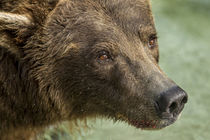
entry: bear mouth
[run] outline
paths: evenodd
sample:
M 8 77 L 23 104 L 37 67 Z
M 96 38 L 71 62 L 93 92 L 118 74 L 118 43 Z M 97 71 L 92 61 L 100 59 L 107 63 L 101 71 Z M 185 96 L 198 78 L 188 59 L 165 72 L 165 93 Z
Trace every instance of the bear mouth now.
M 140 121 L 136 120 L 133 120 L 129 121 L 129 125 L 130 123 L 133 127 L 134 126 L 139 129 L 139 128 L 142 129 L 157 129 L 158 121 L 159 120 L 146 121 L 142 120 Z
M 121 114 L 117 114 L 117 119 L 120 120 L 121 120 L 127 123 L 132 126 L 133 126 L 138 129 L 147 130 L 158 130 L 166 127 L 174 123 L 177 119 L 177 118 L 160 119 L 152 120 L 142 120 L 130 119 Z
M 129 121 L 129 124 L 137 128 L 137 129 L 150 130 L 158 130 L 166 127 L 174 123 L 176 121 L 174 118 L 173 120 L 169 119 L 166 120 L 166 119 L 162 120 L 151 120 L 147 121 L 143 120 L 139 121 L 133 120 Z

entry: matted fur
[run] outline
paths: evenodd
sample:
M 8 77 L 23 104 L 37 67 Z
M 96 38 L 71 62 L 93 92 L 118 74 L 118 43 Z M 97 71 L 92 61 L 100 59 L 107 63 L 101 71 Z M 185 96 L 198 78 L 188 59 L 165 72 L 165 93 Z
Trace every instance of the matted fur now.
M 156 37 L 156 32 L 150 6 L 149 0 L 14 0 L 1 0 L 0 3 L 0 140 L 28 140 L 32 138 L 46 127 L 64 121 L 73 121 L 90 117 L 100 116 L 116 120 L 124 121 L 138 128 L 151 129 L 159 129 L 167 126 L 175 122 L 177 115 L 172 119 L 162 119 L 158 116 L 157 111 L 154 105 L 155 100 L 165 91 L 175 91 L 176 84 L 168 78 L 158 66 L 159 55 L 157 41 L 154 48 L 149 46 L 149 39 Z M 107 54 L 100 58 L 102 53 Z

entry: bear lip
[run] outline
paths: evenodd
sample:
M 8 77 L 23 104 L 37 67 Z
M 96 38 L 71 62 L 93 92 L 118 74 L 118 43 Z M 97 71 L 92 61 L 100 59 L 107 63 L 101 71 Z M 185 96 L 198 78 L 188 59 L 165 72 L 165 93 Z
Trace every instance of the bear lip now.
M 162 119 L 158 120 L 151 120 L 147 121 L 143 120 L 140 121 L 136 120 L 130 120 L 128 123 L 133 126 L 139 129 L 148 130 L 158 130 L 166 127 L 172 124 L 177 120 L 175 119 Z
M 117 117 L 118 119 L 122 120 L 131 125 L 137 128 L 137 129 L 150 130 L 158 130 L 168 126 L 174 123 L 177 119 L 177 116 L 176 118 L 172 118 L 153 120 L 144 120 L 130 119 L 121 114 L 118 114 Z
M 133 120 L 129 122 L 131 123 L 130 124 L 136 127 L 137 128 L 145 129 L 149 128 L 153 129 L 157 129 L 157 126 L 158 120 L 147 121 L 141 120 L 142 121 Z

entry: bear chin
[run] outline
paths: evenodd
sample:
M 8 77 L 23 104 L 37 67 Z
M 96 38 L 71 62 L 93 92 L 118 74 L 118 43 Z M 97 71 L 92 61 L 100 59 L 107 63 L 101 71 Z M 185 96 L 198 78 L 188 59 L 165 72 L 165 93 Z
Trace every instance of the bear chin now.
M 170 118 L 160 119 L 161 118 L 152 120 L 151 119 L 149 120 L 144 120 L 130 119 L 127 117 L 121 114 L 118 114 L 114 120 L 119 120 L 129 124 L 130 125 L 138 129 L 147 130 L 159 130 L 164 128 L 172 124 L 177 120 L 178 120 L 181 115 L 180 113 L 177 117 Z
M 128 123 L 138 129 L 147 130 L 159 130 L 164 128 L 174 123 L 177 119 L 173 119 L 175 118 L 171 119 L 158 120 L 144 121 L 145 120 L 137 121 L 131 121 Z

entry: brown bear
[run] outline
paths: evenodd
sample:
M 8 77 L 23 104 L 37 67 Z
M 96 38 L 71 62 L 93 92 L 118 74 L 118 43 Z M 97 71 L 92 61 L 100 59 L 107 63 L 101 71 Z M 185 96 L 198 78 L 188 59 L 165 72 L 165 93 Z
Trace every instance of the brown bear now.
M 29 140 L 30 137 L 34 137 L 39 130 L 45 127 L 62 121 L 80 119 L 99 116 L 124 121 L 137 128 L 148 129 L 161 129 L 175 122 L 187 101 L 187 95 L 184 91 L 165 75 L 158 65 L 159 55 L 158 50 L 157 35 L 151 11 L 149 0 L 15 0 L 1 0 L 0 3 L 0 140 Z

